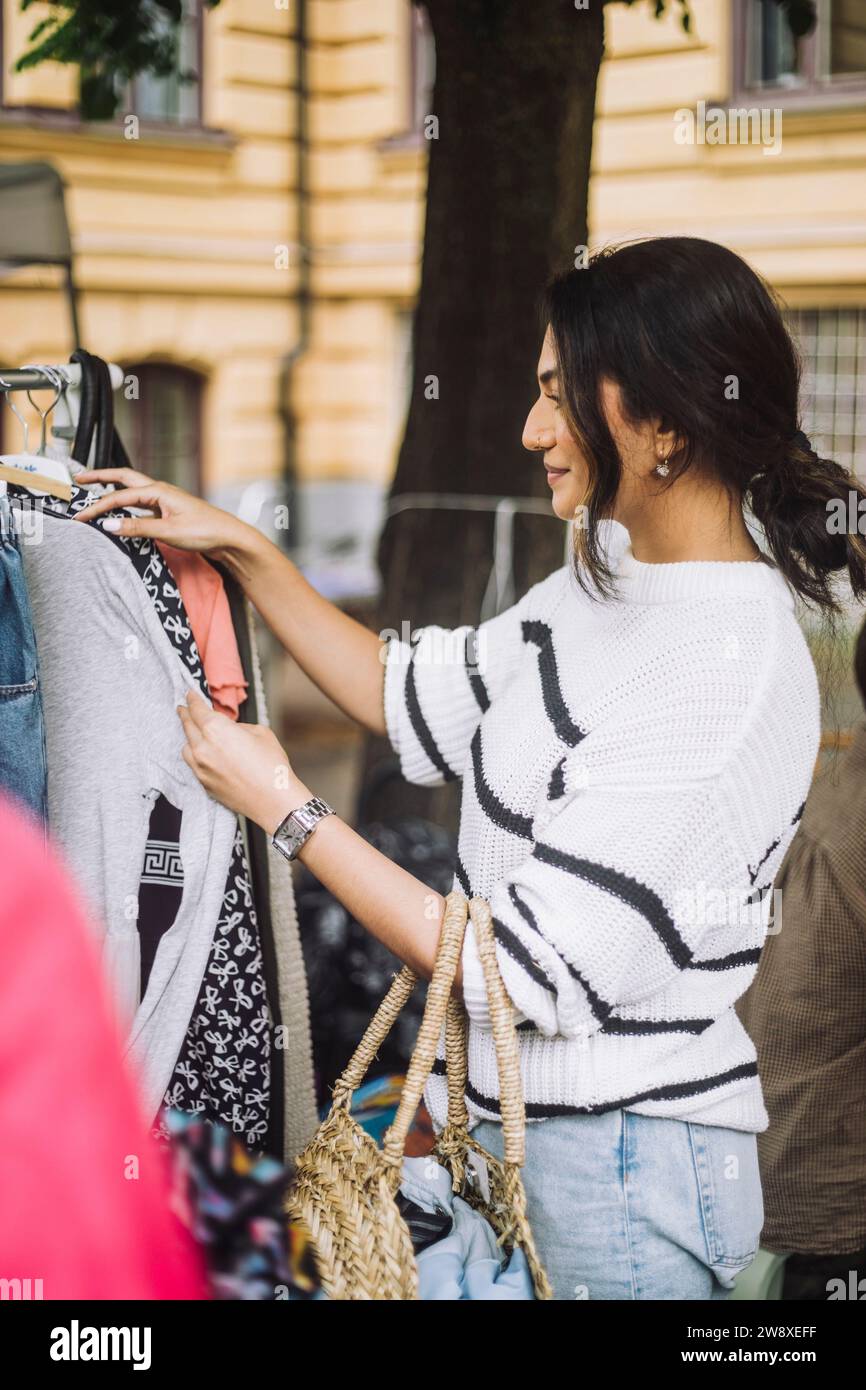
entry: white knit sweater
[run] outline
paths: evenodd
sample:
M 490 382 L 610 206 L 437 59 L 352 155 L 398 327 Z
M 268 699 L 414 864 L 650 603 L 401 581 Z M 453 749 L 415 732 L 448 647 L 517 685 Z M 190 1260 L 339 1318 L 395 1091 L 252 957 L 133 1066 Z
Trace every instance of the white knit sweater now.
M 626 530 L 609 521 L 602 538 L 618 576 L 619 600 L 589 600 L 566 565 L 535 586 L 516 605 L 475 629 L 427 626 L 406 642 L 391 637 L 387 651 L 384 718 L 407 780 L 424 785 L 464 779 L 455 887 L 488 900 L 494 920 L 499 968 L 516 1011 L 527 1119 L 625 1109 L 760 1132 L 768 1125 L 752 1043 L 732 1007 L 754 976 L 764 936 L 781 925 L 769 889 L 802 813 L 820 743 L 819 691 L 814 666 L 796 617 L 794 596 L 778 570 L 767 561 L 646 564 L 634 558 Z M 470 1021 L 468 1098 L 471 1121 L 499 1118 L 497 1069 L 483 978 L 470 923 L 463 951 L 464 993 Z M 425 1098 L 437 1130 L 446 1116 L 442 1042 Z

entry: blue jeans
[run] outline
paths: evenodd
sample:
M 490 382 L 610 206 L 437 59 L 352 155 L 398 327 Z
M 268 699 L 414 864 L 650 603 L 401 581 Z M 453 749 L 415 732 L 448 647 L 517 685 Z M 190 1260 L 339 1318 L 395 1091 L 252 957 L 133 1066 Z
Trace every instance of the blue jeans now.
M 47 769 L 42 707 L 38 678 L 37 654 L 29 600 L 23 574 L 18 542 L 13 526 L 8 497 L 0 494 L 0 791 L 10 794 L 44 824 L 47 820 Z M 63 602 L 68 595 L 57 599 Z
M 707 1300 L 728 1298 L 736 1274 L 749 1265 L 756 1254 L 764 1218 L 755 1133 L 618 1110 L 595 1116 L 560 1117 L 526 1125 L 526 1163 L 523 1171 L 529 1218 L 540 1256 L 559 1300 Z M 484 1120 L 471 1130 L 472 1137 L 496 1155 L 502 1157 L 501 1124 Z

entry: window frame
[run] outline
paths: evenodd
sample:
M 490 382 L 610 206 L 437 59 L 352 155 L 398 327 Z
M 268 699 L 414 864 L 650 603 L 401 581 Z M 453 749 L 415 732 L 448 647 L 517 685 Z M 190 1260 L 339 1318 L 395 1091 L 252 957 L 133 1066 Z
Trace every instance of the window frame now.
M 407 127 L 408 133 L 417 135 L 419 139 L 423 137 L 423 121 L 432 113 L 428 111 L 419 117 L 419 102 L 424 89 L 420 80 L 420 71 L 422 31 L 426 28 L 429 42 L 433 44 L 435 53 L 435 41 L 427 7 L 422 3 L 411 1 L 412 17 L 410 27 L 410 65 L 408 98 Z M 433 85 L 429 89 L 432 98 Z
M 0 115 L 7 119 L 16 117 L 22 121 L 37 120 L 40 124 L 75 129 L 121 130 L 126 116 L 138 114 L 132 109 L 119 109 L 111 120 L 87 120 L 81 115 L 80 99 L 71 107 L 58 107 L 33 103 L 25 104 L 7 103 L 5 78 L 7 51 L 5 13 L 0 0 Z M 197 80 L 195 84 L 197 113 L 193 119 L 175 121 L 155 118 L 139 117 L 141 126 L 148 132 L 173 135 L 217 133 L 207 126 L 205 119 L 205 48 L 203 0 L 190 0 L 195 12 L 196 30 L 196 58 Z M 121 97 L 121 108 L 127 98 Z M 135 78 L 130 86 L 134 89 Z
M 191 458 L 191 479 L 183 485 L 198 495 L 202 495 L 203 477 L 203 432 L 207 378 L 204 373 L 189 365 L 158 357 L 123 365 L 124 376 L 133 375 L 139 379 L 140 393 L 137 405 L 145 398 L 145 385 L 149 376 L 152 381 L 160 374 L 170 375 L 176 380 L 183 383 L 194 406 L 194 418 L 191 422 L 194 443 Z M 145 414 L 142 418 L 141 438 L 135 442 L 141 445 L 141 456 L 136 457 L 131 449 L 129 437 L 124 438 L 122 431 L 122 421 L 118 422 L 121 428 L 121 437 L 129 452 L 133 467 L 146 471 L 152 462 L 148 453 L 152 439 L 149 416 Z
M 119 112 L 115 119 L 121 123 L 125 116 L 135 115 L 143 128 L 149 131 L 195 131 L 205 128 L 204 111 L 205 104 L 204 97 L 204 14 L 202 0 L 185 0 L 193 9 L 189 19 L 195 22 L 195 54 L 196 82 L 190 85 L 195 93 L 195 115 L 190 118 L 173 119 L 162 117 L 139 116 L 136 107 L 136 90 L 144 75 L 139 73 L 127 87 L 128 111 Z
M 418 121 L 419 104 L 422 88 L 419 79 L 419 68 L 421 32 L 425 24 L 435 53 L 435 40 L 426 4 L 405 0 L 407 11 L 402 46 L 403 75 L 401 80 L 403 112 L 400 128 L 379 141 L 378 147 L 382 152 L 422 149 L 427 143 L 424 137 L 423 119 L 435 112 L 430 110 Z M 432 99 L 434 87 L 429 88 Z
M 834 77 L 817 75 L 818 53 L 828 34 L 829 11 L 826 7 L 827 0 L 816 0 L 817 22 L 812 33 L 800 41 L 805 80 L 796 86 L 778 83 L 747 84 L 748 11 L 753 0 L 733 0 L 732 45 L 732 105 L 765 102 L 791 111 L 830 110 L 866 104 L 866 72 L 860 75 Z

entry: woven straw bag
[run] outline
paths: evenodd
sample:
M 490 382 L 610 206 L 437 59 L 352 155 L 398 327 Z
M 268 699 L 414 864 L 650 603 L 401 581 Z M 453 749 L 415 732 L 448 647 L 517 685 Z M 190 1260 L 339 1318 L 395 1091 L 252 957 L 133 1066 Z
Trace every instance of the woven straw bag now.
M 296 1162 L 296 1177 L 286 1202 L 287 1213 L 310 1231 L 324 1290 L 334 1300 L 418 1300 L 417 1268 L 411 1237 L 394 1198 L 400 1185 L 406 1138 L 434 1062 L 437 1044 L 445 1022 L 448 1089 L 448 1117 L 432 1154 L 451 1173 L 454 1189 L 490 1222 L 507 1253 L 517 1245 L 524 1251 L 538 1299 L 552 1299 L 552 1289 L 539 1259 L 526 1215 L 526 1199 L 520 1171 L 524 1161 L 525 1114 L 512 1009 L 498 970 L 490 911 L 486 901 L 454 891 L 448 895 L 436 961 L 422 1020 L 395 1119 L 380 1148 L 350 1114 L 352 1096 L 416 984 L 417 977 L 407 966 L 397 975 L 336 1086 L 330 1112 Z M 465 1102 L 467 1074 L 467 1020 L 462 1004 L 451 995 L 469 912 L 471 916 L 487 989 L 497 1059 L 505 1160 L 500 1160 L 471 1139 Z M 481 1155 L 487 1166 L 489 1202 L 474 1187 L 464 1185 L 473 1153 Z

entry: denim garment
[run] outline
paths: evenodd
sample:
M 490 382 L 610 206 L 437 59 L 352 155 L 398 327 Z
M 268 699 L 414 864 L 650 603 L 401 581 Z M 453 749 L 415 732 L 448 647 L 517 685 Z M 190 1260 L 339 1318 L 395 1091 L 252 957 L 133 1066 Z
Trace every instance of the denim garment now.
M 0 494 L 0 790 L 11 795 L 45 825 L 47 821 L 47 764 L 36 646 L 29 600 L 24 578 L 18 541 L 7 496 Z
M 530 1223 L 539 1253 L 559 1300 L 722 1300 L 729 1296 L 736 1275 L 754 1260 L 764 1219 L 755 1133 L 620 1110 L 598 1115 L 558 1117 L 527 1124 L 524 1177 Z M 502 1157 L 502 1125 L 484 1120 L 471 1130 L 472 1139 Z
M 424 1212 L 450 1214 L 451 1230 L 419 1252 L 416 1257 L 419 1285 L 419 1296 L 422 1301 L 532 1301 L 535 1296 L 531 1275 L 523 1251 L 518 1248 L 505 1260 L 492 1226 L 480 1213 L 453 1192 L 451 1174 L 429 1156 L 404 1159 L 400 1192 Z

